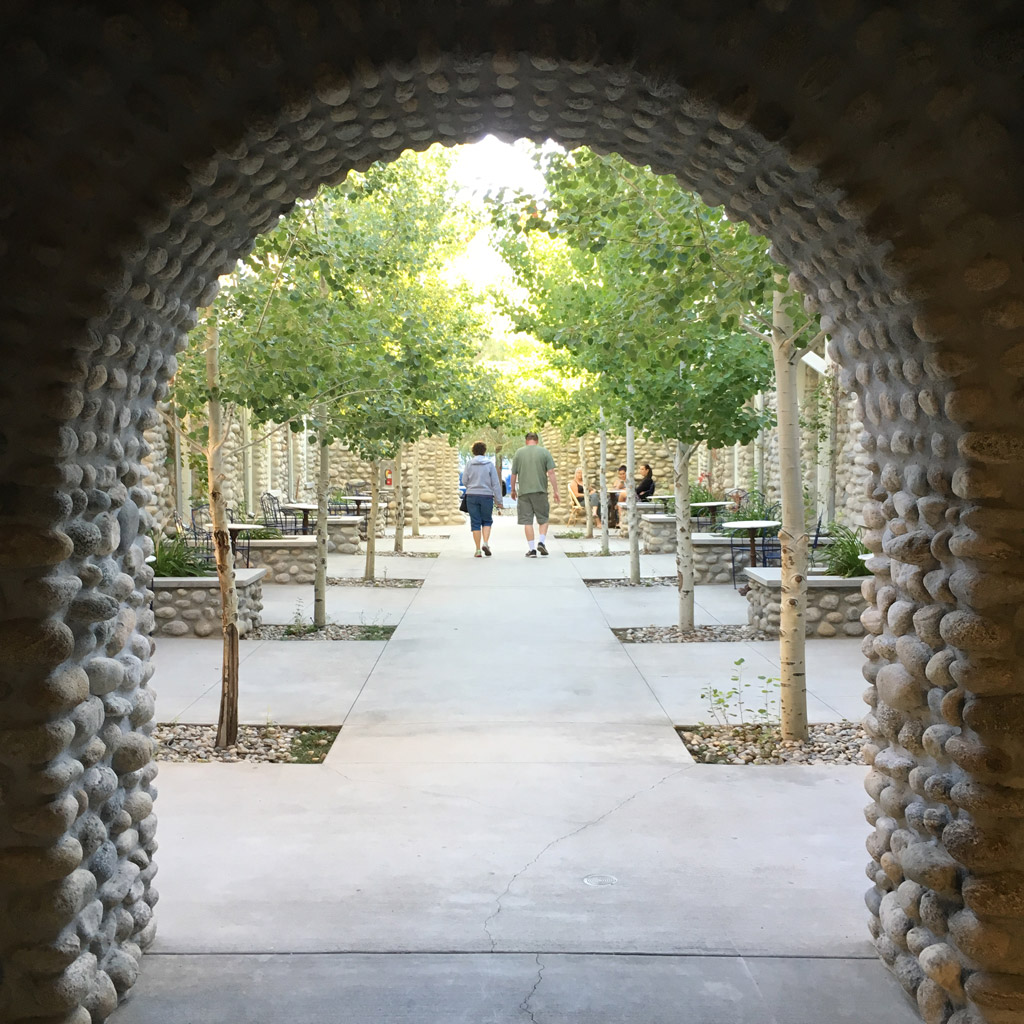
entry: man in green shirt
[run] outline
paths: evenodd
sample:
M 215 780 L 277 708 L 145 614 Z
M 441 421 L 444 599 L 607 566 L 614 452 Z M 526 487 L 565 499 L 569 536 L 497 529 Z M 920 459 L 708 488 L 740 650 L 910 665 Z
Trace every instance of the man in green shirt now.
M 519 524 L 524 526 L 528 546 L 527 557 L 536 558 L 538 550 L 543 557 L 548 555 L 546 544 L 546 531 L 550 513 L 547 485 L 550 479 L 555 502 L 559 503 L 559 493 L 554 461 L 549 451 L 539 444 L 538 433 L 530 432 L 525 435 L 525 445 L 517 450 L 512 461 L 510 484 L 510 495 L 517 503 L 517 519 Z M 537 523 L 538 537 L 536 543 L 534 537 L 534 518 Z

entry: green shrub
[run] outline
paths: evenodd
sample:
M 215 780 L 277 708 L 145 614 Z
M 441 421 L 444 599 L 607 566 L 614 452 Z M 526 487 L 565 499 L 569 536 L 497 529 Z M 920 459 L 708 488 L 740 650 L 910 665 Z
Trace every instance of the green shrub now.
M 737 509 L 730 505 L 721 509 L 718 518 L 718 530 L 723 533 L 721 524 L 728 522 L 739 521 L 771 520 L 780 521 L 780 504 L 754 491 L 742 498 Z M 764 531 L 769 536 L 776 536 L 780 528 L 776 527 Z
M 834 523 L 829 526 L 830 544 L 820 549 L 828 574 L 845 577 L 864 576 L 867 571 L 864 562 L 859 556 L 870 552 L 861 540 L 859 528 L 855 530 L 841 524 Z
M 247 538 L 251 540 L 259 540 L 280 539 L 283 535 L 279 530 L 269 527 L 262 527 L 264 528 L 247 530 L 240 534 L 241 539 Z
M 154 576 L 159 577 L 199 577 L 213 574 L 211 568 L 198 551 L 188 545 L 181 538 L 157 538 L 155 545 L 155 560 L 153 564 Z

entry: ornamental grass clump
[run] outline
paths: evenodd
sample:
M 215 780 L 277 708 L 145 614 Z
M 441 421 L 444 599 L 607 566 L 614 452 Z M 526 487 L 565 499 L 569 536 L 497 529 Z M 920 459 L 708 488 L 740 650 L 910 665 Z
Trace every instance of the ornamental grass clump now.
M 155 560 L 153 564 L 154 575 L 159 578 L 172 577 L 199 577 L 212 575 L 211 568 L 199 552 L 179 538 L 157 538 L 155 545 Z
M 870 552 L 861 539 L 859 528 L 855 530 L 841 524 L 833 523 L 828 530 L 832 543 L 823 549 L 823 559 L 828 574 L 848 578 L 866 575 L 865 561 L 859 557 Z

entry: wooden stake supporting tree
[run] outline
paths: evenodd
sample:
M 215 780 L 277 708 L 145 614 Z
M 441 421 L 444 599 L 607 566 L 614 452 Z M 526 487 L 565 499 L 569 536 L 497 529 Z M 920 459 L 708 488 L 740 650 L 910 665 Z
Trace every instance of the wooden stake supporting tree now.
M 221 598 L 223 646 L 220 703 L 216 742 L 217 747 L 230 747 L 237 742 L 239 665 L 238 607 L 226 506 L 223 489 L 225 477 L 223 454 L 225 435 L 222 404 L 220 398 L 219 351 L 219 333 L 211 311 L 207 325 L 206 344 L 206 377 L 209 396 L 207 407 L 209 438 L 207 454 L 208 464 L 208 480 L 213 541 Z
M 421 533 L 420 528 L 420 448 L 419 444 L 413 444 L 410 449 L 412 461 L 411 474 L 411 528 L 410 532 L 412 537 L 420 537 Z
M 318 467 L 317 501 L 316 552 L 316 566 L 314 588 L 314 625 L 319 628 L 324 628 L 327 622 L 326 605 L 327 558 L 328 550 L 328 495 L 330 487 L 330 443 L 326 433 L 322 427 L 318 435 L 319 462 Z M 321 409 L 320 421 L 324 423 L 327 414 Z
M 375 577 L 376 537 L 380 491 L 379 480 L 381 469 L 381 462 L 374 460 L 371 464 L 371 497 L 370 510 L 367 528 L 366 554 L 364 568 L 364 580 L 372 581 Z
M 579 451 L 583 489 L 582 499 L 586 523 L 586 538 L 593 538 L 593 512 L 590 497 L 590 489 L 588 485 L 588 468 L 586 456 L 586 439 L 582 434 L 579 440 Z
M 400 553 L 404 551 L 404 538 L 406 514 L 406 506 L 404 494 L 404 485 L 403 462 L 405 447 L 401 446 L 395 459 L 394 482 L 394 488 L 396 507 L 394 553 Z
M 607 482 L 607 431 L 603 426 L 599 432 L 599 457 L 600 461 L 599 468 L 599 485 L 601 516 L 601 551 L 603 555 L 609 555 L 609 496 Z
M 635 428 L 631 422 L 626 424 L 626 463 L 627 469 L 626 512 L 629 541 L 630 582 L 635 585 L 640 584 L 639 523 L 635 482 Z

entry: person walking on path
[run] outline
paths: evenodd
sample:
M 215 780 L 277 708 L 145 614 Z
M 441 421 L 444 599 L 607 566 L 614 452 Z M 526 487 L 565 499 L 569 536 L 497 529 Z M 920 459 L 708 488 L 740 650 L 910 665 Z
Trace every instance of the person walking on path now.
M 530 432 L 525 435 L 525 445 L 517 450 L 512 461 L 510 484 L 510 493 L 513 500 L 517 500 L 517 522 L 524 527 L 528 546 L 527 557 L 547 556 L 546 533 L 550 512 L 547 486 L 550 481 L 555 502 L 559 502 L 559 492 L 554 460 L 549 451 L 539 444 L 538 433 Z M 538 535 L 535 543 L 533 520 L 536 519 Z
M 482 553 L 490 558 L 492 553 L 488 543 L 492 527 L 494 502 L 502 502 L 501 485 L 494 463 L 486 456 L 486 443 L 479 441 L 472 445 L 472 456 L 463 471 L 467 511 L 470 517 L 470 525 L 476 548 L 474 557 L 480 558 Z

